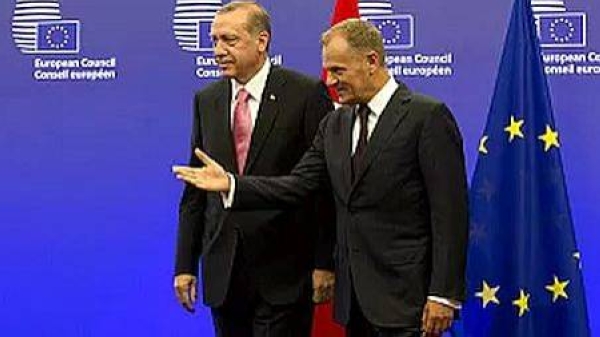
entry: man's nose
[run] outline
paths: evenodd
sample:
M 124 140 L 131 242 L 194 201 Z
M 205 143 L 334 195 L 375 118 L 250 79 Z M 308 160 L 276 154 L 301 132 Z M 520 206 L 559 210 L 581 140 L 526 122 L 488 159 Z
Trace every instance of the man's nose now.
M 222 56 L 226 54 L 226 49 L 224 48 L 222 43 L 218 40 L 217 40 L 213 42 L 213 51 L 215 56 Z

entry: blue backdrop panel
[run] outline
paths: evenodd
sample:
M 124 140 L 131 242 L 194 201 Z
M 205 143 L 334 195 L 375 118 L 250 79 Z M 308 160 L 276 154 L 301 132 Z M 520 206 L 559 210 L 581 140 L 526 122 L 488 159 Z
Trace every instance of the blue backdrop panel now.
M 186 315 L 176 302 L 172 292 L 172 269 L 180 185 L 170 174 L 170 165 L 187 161 L 193 92 L 214 80 L 216 75 L 202 35 L 219 3 L 198 11 L 177 0 L 141 1 L 12 0 L 0 2 L 0 239 L 0 331 L 7 336 L 99 336 L 132 334 L 150 336 L 211 335 L 209 312 L 201 306 L 195 316 Z M 441 98 L 454 110 L 464 135 L 470 176 L 491 97 L 511 2 L 387 0 L 388 10 L 379 13 L 367 12 L 368 1 L 362 2 L 362 14 L 380 25 L 384 17 L 401 26 L 406 35 L 394 40 L 394 31 L 388 31 L 389 67 L 414 89 Z M 598 152 L 600 67 L 600 9 L 596 3 L 582 0 L 569 0 L 552 8 L 535 7 L 546 46 L 544 50 L 556 117 L 576 230 L 582 256 L 593 332 L 599 333 L 600 287 L 599 209 L 593 203 L 600 193 Z M 274 36 L 271 53 L 275 62 L 319 77 L 321 63 L 319 34 L 328 27 L 334 0 L 308 0 L 285 1 L 263 0 L 273 19 Z M 560 31 L 568 18 L 575 31 Z M 196 5 L 209 5 L 207 0 L 198 0 Z

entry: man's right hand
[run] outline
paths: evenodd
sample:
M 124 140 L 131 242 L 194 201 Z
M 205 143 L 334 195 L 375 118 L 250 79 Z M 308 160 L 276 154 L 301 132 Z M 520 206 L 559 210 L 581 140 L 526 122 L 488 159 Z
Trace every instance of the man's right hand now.
M 178 179 L 185 181 L 203 190 L 214 192 L 228 192 L 230 188 L 230 182 L 227 173 L 222 166 L 212 159 L 207 154 L 196 148 L 194 152 L 195 154 L 205 166 L 200 168 L 185 166 L 173 166 L 172 169 Z
M 197 296 L 197 279 L 194 275 L 188 274 L 181 274 L 174 277 L 174 288 L 177 299 L 182 306 L 189 312 L 193 313 L 195 310 L 194 306 L 196 302 Z

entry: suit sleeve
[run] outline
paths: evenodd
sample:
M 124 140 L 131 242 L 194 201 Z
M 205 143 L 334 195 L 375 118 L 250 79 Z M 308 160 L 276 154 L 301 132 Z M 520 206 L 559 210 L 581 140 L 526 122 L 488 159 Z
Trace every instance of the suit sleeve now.
M 313 211 L 317 234 L 314 266 L 318 269 L 333 270 L 333 252 L 335 244 L 335 208 L 333 198 L 329 184 L 329 179 L 325 179 L 323 184 L 316 193 L 313 201 L 314 213 Z M 304 130 L 305 134 L 304 139 L 308 140 L 307 148 L 309 147 L 318 129 L 320 122 L 328 112 L 334 111 L 333 105 L 323 82 L 319 82 L 314 93 L 308 100 L 304 115 Z
M 198 264 L 202 248 L 202 235 L 204 228 L 204 212 L 206 204 L 206 192 L 196 188 L 186 182 L 179 206 L 179 221 L 177 241 L 175 271 L 175 275 L 182 274 L 189 274 L 198 275 Z M 202 166 L 199 160 L 194 154 L 194 148 L 198 147 L 202 149 L 202 131 L 199 107 L 200 102 L 198 93 L 194 100 L 194 111 L 191 142 L 191 152 L 189 165 L 193 167 L 198 167 Z
M 439 104 L 433 112 L 429 114 L 424 123 L 419 140 L 419 161 L 426 187 L 429 200 L 432 238 L 432 267 L 429 291 L 430 295 L 461 301 L 464 300 L 466 256 L 468 232 L 468 203 L 462 139 L 459 130 L 451 113 L 445 105 Z
M 249 176 L 235 176 L 236 182 L 236 188 L 232 208 L 237 209 L 262 209 L 277 208 L 282 209 L 294 207 L 302 203 L 313 193 L 318 191 L 326 185 L 327 171 L 324 147 L 325 134 L 328 122 L 333 114 L 328 114 L 321 122 L 311 146 L 305 153 L 289 175 L 269 177 Z

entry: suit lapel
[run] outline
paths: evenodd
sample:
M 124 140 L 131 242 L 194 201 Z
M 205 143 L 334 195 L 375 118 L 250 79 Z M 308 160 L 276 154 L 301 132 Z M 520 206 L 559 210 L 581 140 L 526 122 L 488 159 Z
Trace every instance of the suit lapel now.
M 273 126 L 282 104 L 280 95 L 281 90 L 285 83 L 285 79 L 281 76 L 276 67 L 273 66 L 270 71 L 265 88 L 262 95 L 261 102 L 252 135 L 248 157 L 245 169 L 245 173 L 251 172 L 252 167 L 255 163 Z
M 369 140 L 361 168 L 357 174 L 351 189 L 351 193 L 364 176 L 382 149 L 383 149 L 401 121 L 408 112 L 408 108 L 405 103 L 409 101 L 410 97 L 410 92 L 404 84 L 400 83 L 398 88 L 384 109 Z
M 232 131 L 231 130 L 231 82 L 227 79 L 223 85 L 223 89 L 219 90 L 220 94 L 215 101 L 214 112 L 214 131 L 216 135 L 226 135 L 225 137 L 221 136 L 222 141 L 216 141 L 214 144 L 215 152 L 221 154 L 220 162 L 228 172 L 237 172 L 235 161 L 235 154 Z

